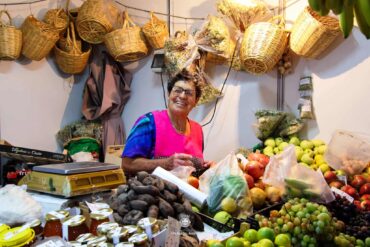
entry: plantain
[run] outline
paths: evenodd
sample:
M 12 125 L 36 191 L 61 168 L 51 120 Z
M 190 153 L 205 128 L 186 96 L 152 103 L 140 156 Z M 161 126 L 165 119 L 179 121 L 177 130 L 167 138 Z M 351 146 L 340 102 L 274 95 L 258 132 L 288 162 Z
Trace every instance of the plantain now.
M 353 5 L 354 1 L 352 0 L 344 0 L 343 10 L 339 16 L 339 19 L 340 27 L 344 36 L 344 38 L 347 38 L 351 32 L 351 31 L 353 27 L 353 20 L 354 16 Z
M 326 6 L 325 0 L 321 0 L 321 4 L 320 7 L 321 7 L 319 11 L 318 12 L 320 16 L 324 16 L 328 15 L 328 14 L 330 10 L 330 8 L 329 10 Z
M 318 12 L 319 10 L 320 12 L 321 6 L 321 0 L 308 0 L 309 6 L 314 10 Z
M 367 39 L 370 39 L 370 25 L 368 25 L 364 16 L 363 17 L 363 13 L 361 10 L 359 3 L 359 1 L 356 1 L 355 5 L 354 3 L 354 9 L 355 15 L 360 31 L 364 34 Z
M 359 11 L 361 11 L 363 16 L 367 23 L 367 25 L 369 25 L 370 27 L 370 1 L 368 0 L 356 0 L 357 4 L 358 2 Z
M 330 6 L 330 8 L 334 13 L 334 14 L 338 15 L 342 12 L 343 8 L 343 0 L 326 0 L 326 4 L 329 9 Z

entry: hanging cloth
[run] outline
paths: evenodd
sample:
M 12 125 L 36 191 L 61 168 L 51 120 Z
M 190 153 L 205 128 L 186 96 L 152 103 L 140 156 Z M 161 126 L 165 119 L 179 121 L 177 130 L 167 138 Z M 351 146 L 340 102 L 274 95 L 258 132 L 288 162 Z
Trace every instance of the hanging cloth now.
M 132 79 L 132 75 L 119 63 L 115 61 L 100 47 L 95 47 L 93 53 L 93 57 L 90 64 L 90 74 L 86 82 L 86 83 L 83 95 L 82 114 L 89 120 L 101 119 L 104 131 L 102 139 L 103 150 L 104 154 L 108 145 L 120 145 L 124 143 L 125 137 L 123 122 L 121 117 L 124 107 L 130 96 L 130 87 Z

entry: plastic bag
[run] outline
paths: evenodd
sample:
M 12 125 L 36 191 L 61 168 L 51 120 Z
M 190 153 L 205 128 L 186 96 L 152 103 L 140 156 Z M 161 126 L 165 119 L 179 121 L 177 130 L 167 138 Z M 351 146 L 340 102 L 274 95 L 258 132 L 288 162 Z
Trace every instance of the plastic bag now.
M 255 113 L 255 115 L 257 119 L 257 123 L 253 125 L 257 138 L 261 140 L 264 140 L 271 136 L 285 117 L 285 113 L 283 112 L 272 110 L 260 110 Z
M 179 166 L 169 171 L 174 175 L 182 180 L 187 182 L 188 178 L 196 169 L 194 167 L 190 166 Z
M 200 190 L 208 195 L 207 201 L 209 213 L 213 214 L 221 210 L 228 211 L 234 216 L 238 217 L 245 217 L 252 213 L 252 203 L 246 181 L 245 181 L 243 173 L 239 166 L 237 158 L 235 154 L 231 153 L 214 166 L 210 168 L 200 176 Z M 236 202 L 237 207 L 236 207 L 235 211 L 231 212 L 233 210 L 225 210 L 222 206 L 222 201 L 226 198 L 232 202 Z
M 333 135 L 327 147 L 327 151 L 325 153 L 325 159 L 331 167 L 337 170 L 340 169 L 345 171 L 349 175 L 353 175 L 361 173 L 365 169 L 367 165 L 370 161 L 370 134 L 352 132 L 343 130 L 336 130 Z
M 326 182 L 321 172 L 322 171 L 315 171 L 303 165 L 298 164 L 297 161 L 294 145 L 288 145 L 280 155 L 272 156 L 268 165 L 266 166 L 262 181 L 267 184 L 271 185 L 280 189 L 288 198 L 303 197 L 314 201 L 328 203 L 334 200 L 335 198 L 332 192 Z

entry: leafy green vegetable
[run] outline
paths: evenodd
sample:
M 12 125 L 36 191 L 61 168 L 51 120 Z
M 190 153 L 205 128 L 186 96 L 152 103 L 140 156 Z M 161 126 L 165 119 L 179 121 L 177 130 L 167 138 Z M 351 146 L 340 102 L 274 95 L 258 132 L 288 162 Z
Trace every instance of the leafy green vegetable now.
M 233 175 L 231 175 L 227 177 L 226 178 L 223 182 L 223 193 L 224 197 L 231 197 L 235 199 L 236 199 L 241 196 L 245 196 L 246 188 L 246 184 L 245 179 L 239 176 Z

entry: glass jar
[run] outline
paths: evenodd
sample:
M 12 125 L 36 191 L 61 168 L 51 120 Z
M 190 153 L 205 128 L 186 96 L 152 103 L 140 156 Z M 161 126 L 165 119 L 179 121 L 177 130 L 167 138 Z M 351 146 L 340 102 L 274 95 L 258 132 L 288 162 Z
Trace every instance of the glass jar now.
M 135 225 L 126 225 L 122 227 L 126 229 L 127 229 L 128 233 L 129 236 L 134 235 L 132 234 L 139 233 L 140 231 L 140 229 Z
M 90 233 L 91 233 L 96 236 L 98 235 L 97 230 L 97 228 L 101 223 L 108 222 L 110 221 L 109 216 L 112 213 L 106 212 L 106 213 L 98 211 L 90 214 L 91 223 L 90 224 Z
M 44 237 L 58 236 L 62 237 L 62 225 L 61 220 L 69 216 L 69 212 L 64 210 L 60 210 L 56 211 L 52 211 L 46 214 L 45 219 L 46 222 L 44 228 Z
M 81 215 L 75 215 L 77 216 L 70 217 L 65 220 L 62 225 L 63 233 L 63 239 L 67 240 L 68 241 L 74 241 L 79 235 L 84 234 L 89 232 L 88 228 L 85 222 L 85 217 Z
M 132 243 L 137 247 L 147 247 L 149 243 L 148 240 L 148 236 L 144 233 L 139 233 L 132 235 L 128 240 L 128 242 Z
M 156 218 L 148 217 L 147 217 L 139 220 L 137 224 L 142 230 L 146 232 L 146 227 L 150 227 L 151 233 L 152 234 L 157 233 L 160 229 L 160 228 L 157 222 L 158 222 Z
M 118 227 L 108 232 L 107 235 L 108 241 L 114 244 L 115 245 L 121 242 L 123 242 L 127 240 L 128 234 L 128 230 L 123 227 Z
M 42 240 L 43 238 L 43 228 L 41 224 L 41 221 L 37 219 L 36 219 L 31 222 L 27 223 L 31 229 L 33 229 L 35 233 L 37 241 L 38 240 Z
M 82 234 L 78 236 L 75 240 L 76 241 L 80 243 L 84 243 L 85 244 L 92 239 L 96 238 L 95 237 L 94 235 L 90 233 L 85 233 L 87 234 Z
M 104 235 L 108 235 L 106 234 L 111 230 L 116 228 L 119 227 L 118 223 L 112 222 L 105 222 L 101 224 L 97 227 L 97 232 L 98 236 Z
M 107 237 L 105 236 L 96 236 L 92 239 L 91 239 L 87 242 L 87 246 L 91 247 L 95 247 L 102 243 L 106 243 L 107 241 Z
M 123 242 L 124 243 L 119 243 L 116 245 L 114 246 L 117 247 L 134 247 L 134 244 L 133 243 Z

